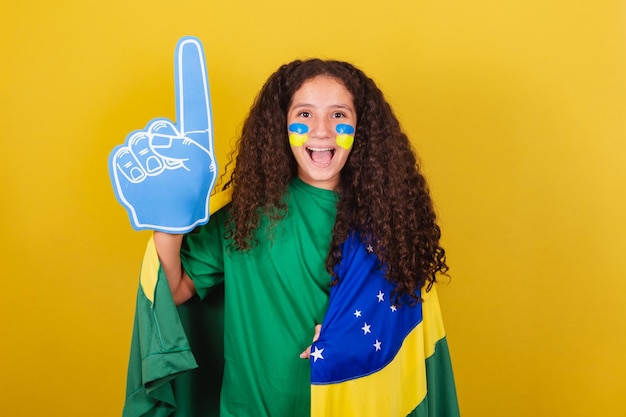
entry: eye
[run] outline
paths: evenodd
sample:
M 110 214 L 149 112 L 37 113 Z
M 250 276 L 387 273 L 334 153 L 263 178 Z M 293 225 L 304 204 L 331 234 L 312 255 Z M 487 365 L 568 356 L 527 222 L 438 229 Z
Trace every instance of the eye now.
M 311 116 L 310 112 L 306 111 L 302 111 L 298 113 L 298 115 L 299 117 L 310 118 Z
M 346 117 L 345 113 L 341 112 L 335 112 L 333 113 L 332 114 L 332 118 L 342 118 Z

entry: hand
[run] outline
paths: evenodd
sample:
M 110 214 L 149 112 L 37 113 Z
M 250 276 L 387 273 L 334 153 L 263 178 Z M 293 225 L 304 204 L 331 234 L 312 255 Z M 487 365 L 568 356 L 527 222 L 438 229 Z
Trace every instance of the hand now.
M 322 326 L 323 325 L 319 324 L 315 326 L 315 333 L 312 341 L 315 342 L 319 339 L 320 334 Z M 310 358 L 311 345 L 309 345 L 305 351 L 304 351 L 300 354 L 300 358 L 306 359 Z
M 132 132 L 127 136 L 125 144 L 115 147 L 109 156 L 109 173 L 117 199 L 127 210 L 133 227 L 137 230 L 151 229 L 168 233 L 186 233 L 209 220 L 209 195 L 215 183 L 217 170 L 213 147 L 213 133 L 208 81 L 203 50 L 200 41 L 194 38 L 186 37 L 180 40 L 176 48 L 175 65 L 177 124 L 165 119 L 153 119 L 144 130 Z

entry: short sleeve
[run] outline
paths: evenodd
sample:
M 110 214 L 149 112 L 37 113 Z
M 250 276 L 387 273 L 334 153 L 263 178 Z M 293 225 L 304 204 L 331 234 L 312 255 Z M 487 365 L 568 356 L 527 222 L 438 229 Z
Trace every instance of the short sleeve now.
M 227 213 L 227 206 L 214 214 L 206 225 L 198 227 L 184 237 L 181 249 L 181 260 L 184 269 L 193 281 L 197 292 L 200 298 L 204 298 L 209 290 L 213 287 L 223 282 L 224 272 L 224 248 L 226 243 L 224 238 L 225 228 L 224 224 Z

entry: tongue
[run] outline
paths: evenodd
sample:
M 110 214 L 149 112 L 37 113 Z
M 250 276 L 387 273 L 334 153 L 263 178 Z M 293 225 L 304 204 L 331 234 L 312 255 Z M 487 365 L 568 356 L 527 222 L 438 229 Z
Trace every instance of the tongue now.
M 331 151 L 312 151 L 311 153 L 311 157 L 314 162 L 319 163 L 328 163 L 332 159 L 332 155 Z

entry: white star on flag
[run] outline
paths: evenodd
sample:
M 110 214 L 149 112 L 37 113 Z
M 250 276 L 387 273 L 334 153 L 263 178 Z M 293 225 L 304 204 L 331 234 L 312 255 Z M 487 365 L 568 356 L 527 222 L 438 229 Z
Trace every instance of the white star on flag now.
M 359 310 L 355 310 L 354 315 L 354 316 L 358 318 L 361 317 L 361 311 Z
M 366 323 L 363 324 L 365 325 L 361 328 L 364 332 L 364 335 L 368 333 L 371 333 L 370 327 L 371 326 Z
M 320 349 L 319 350 L 317 346 L 315 346 L 313 352 L 311 352 L 311 355 L 314 359 L 314 363 L 319 359 L 324 359 L 324 357 L 322 355 L 323 350 L 324 352 L 324 348 Z
M 376 351 L 382 350 L 381 349 L 381 342 L 377 339 L 375 344 L 373 346 L 375 347 Z
M 380 302 L 384 301 L 384 294 L 380 289 L 377 295 L 378 299 L 378 302 Z
M 396 306 L 394 305 L 393 304 L 390 308 L 392 312 L 396 312 L 397 310 Z

